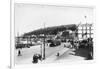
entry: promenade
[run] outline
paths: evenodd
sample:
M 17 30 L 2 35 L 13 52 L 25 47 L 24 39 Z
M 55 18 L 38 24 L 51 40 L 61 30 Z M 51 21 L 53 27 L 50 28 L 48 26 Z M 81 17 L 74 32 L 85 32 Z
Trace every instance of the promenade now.
M 65 43 L 62 43 L 61 45 L 54 47 L 52 47 L 46 46 L 45 51 L 46 59 L 41 61 L 39 59 L 38 63 L 50 63 L 54 62 L 52 63 L 59 62 L 64 62 L 71 61 L 84 60 L 84 58 L 79 56 L 75 56 L 74 54 L 76 53 L 72 51 L 74 51 L 74 49 L 67 48 L 68 45 L 69 47 L 69 43 L 66 43 L 66 46 L 65 48 L 64 45 Z M 29 48 L 25 48 L 21 49 L 21 54 L 23 55 L 19 56 L 18 55 L 18 50 L 15 51 L 16 54 L 14 55 L 16 56 L 15 61 L 16 64 L 34 64 L 32 63 L 33 57 L 33 55 L 37 53 L 40 54 L 41 54 L 41 45 L 36 45 L 38 46 L 33 46 Z M 57 56 L 57 53 L 59 53 L 59 56 Z

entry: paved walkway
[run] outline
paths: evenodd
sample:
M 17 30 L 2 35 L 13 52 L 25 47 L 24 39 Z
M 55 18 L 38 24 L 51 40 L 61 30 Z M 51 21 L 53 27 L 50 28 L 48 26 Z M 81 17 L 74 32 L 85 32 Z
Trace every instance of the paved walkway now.
M 58 62 L 56 63 L 61 62 L 66 62 L 71 61 L 69 62 L 74 61 L 84 60 L 84 58 L 79 56 L 71 55 L 76 53 L 72 51 L 74 51 L 74 49 L 71 49 L 63 46 L 65 45 L 61 44 L 60 46 L 54 47 L 46 47 L 46 59 L 41 62 L 40 59 L 38 63 L 53 63 Z M 22 49 L 22 56 L 17 56 L 17 51 L 16 54 L 16 64 L 34 64 L 32 62 L 32 58 L 34 54 L 34 53 L 38 52 L 36 53 L 40 53 L 40 46 L 36 46 L 34 47 L 34 46 L 26 49 Z M 57 56 L 57 54 L 59 51 L 59 56 Z
M 76 56 L 71 54 L 75 54 L 76 53 L 72 51 L 74 51 L 74 49 L 65 48 L 59 51 L 60 55 L 59 56 L 55 56 L 58 54 L 56 53 L 52 54 L 52 56 L 51 56 L 48 58 L 47 58 L 41 62 L 39 63 L 60 63 L 58 62 L 62 63 L 67 62 L 71 62 L 75 61 L 84 60 L 84 57 Z
M 15 55 L 15 63 L 18 64 L 28 64 L 32 63 L 32 59 L 34 54 L 36 53 L 40 53 L 41 51 L 40 47 L 41 49 L 40 45 L 36 46 L 33 46 L 29 48 L 23 48 L 21 51 L 22 56 L 18 56 L 18 50 L 16 50 Z M 45 53 L 47 59 L 49 57 L 56 52 L 58 52 L 58 51 L 63 49 L 63 43 L 62 45 L 54 47 L 50 47 L 46 46 Z

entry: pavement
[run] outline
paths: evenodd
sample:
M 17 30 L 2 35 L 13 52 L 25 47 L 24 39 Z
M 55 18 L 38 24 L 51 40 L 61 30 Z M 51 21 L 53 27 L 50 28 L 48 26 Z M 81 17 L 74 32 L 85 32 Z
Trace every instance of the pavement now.
M 59 51 L 61 53 L 59 54 L 61 55 L 57 56 L 56 57 L 57 53 L 52 54 L 49 58 L 47 58 L 41 62 L 39 63 L 58 63 L 71 62 L 76 61 L 85 60 L 85 58 L 83 57 L 73 55 L 76 53 L 72 51 L 74 51 L 74 49 L 65 48 Z
M 74 50 L 76 49 L 72 49 L 68 48 L 67 47 L 69 44 L 70 43 L 66 43 L 66 47 L 65 46 L 64 48 L 64 44 L 63 42 L 60 46 L 52 47 L 47 47 L 46 45 L 45 53 L 46 51 L 45 55 L 46 53 L 46 59 L 41 61 L 39 60 L 38 64 L 39 63 L 53 63 L 58 62 L 56 63 L 61 62 L 66 62 L 71 61 L 69 62 L 75 61 L 84 60 L 84 57 L 77 56 L 73 55 L 75 54 Z M 15 55 L 15 64 L 34 64 L 32 62 L 32 58 L 35 53 L 40 53 L 40 47 L 41 49 L 40 45 L 36 46 L 33 46 L 29 48 L 25 48 L 21 50 L 22 56 L 18 56 L 18 54 L 17 56 L 18 50 L 16 50 Z M 59 51 L 59 56 L 57 56 L 57 54 Z

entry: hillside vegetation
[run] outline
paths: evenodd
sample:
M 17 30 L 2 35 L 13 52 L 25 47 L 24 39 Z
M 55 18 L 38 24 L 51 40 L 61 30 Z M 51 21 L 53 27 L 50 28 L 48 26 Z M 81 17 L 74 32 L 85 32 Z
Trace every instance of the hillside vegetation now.
M 56 26 L 43 28 L 38 29 L 24 34 L 24 36 L 33 35 L 45 34 L 48 35 L 55 35 L 59 32 L 67 30 L 70 30 L 75 31 L 77 28 L 75 24 L 69 24 L 71 25 L 66 25 Z

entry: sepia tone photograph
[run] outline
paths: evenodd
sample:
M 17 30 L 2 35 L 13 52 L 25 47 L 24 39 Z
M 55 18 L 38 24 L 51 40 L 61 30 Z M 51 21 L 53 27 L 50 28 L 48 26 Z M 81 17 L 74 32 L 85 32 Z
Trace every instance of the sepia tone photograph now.
M 35 64 L 54 63 L 64 63 L 82 61 L 89 61 L 94 59 L 94 53 L 93 48 L 94 50 L 93 41 L 93 33 L 94 15 L 94 9 L 91 7 L 83 7 L 69 6 L 65 6 L 47 5 L 32 4 L 20 3 L 15 3 L 14 6 L 14 17 L 15 37 L 14 56 L 15 64 L 19 65 L 22 64 Z

